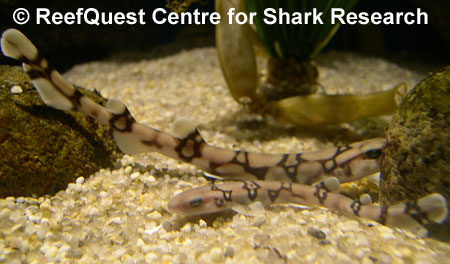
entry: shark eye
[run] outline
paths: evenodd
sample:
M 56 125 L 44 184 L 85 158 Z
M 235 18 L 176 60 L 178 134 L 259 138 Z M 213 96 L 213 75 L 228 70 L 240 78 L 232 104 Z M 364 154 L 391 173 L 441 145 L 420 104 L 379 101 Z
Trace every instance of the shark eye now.
M 203 199 L 199 197 L 197 198 L 195 198 L 189 201 L 190 206 L 193 207 L 200 207 L 198 206 L 202 205 L 203 201 Z
M 379 149 L 371 149 L 373 150 L 369 150 L 365 152 L 365 154 L 366 158 L 371 159 L 377 159 L 381 154 L 381 150 Z

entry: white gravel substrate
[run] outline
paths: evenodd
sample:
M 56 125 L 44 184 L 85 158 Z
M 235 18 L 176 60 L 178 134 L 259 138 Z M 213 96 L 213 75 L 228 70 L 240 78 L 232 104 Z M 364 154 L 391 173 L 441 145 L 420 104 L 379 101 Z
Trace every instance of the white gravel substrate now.
M 17 263 L 81 262 L 86 263 L 285 263 L 443 263 L 450 259 L 450 245 L 429 239 L 419 239 L 409 232 L 394 230 L 371 221 L 347 217 L 323 208 L 302 209 L 280 206 L 269 208 L 265 216 L 253 218 L 231 213 L 204 217 L 183 217 L 166 212 L 166 205 L 171 197 L 183 190 L 206 184 L 199 171 L 192 167 L 153 153 L 125 157 L 121 161 L 124 166 L 114 171 L 102 170 L 90 176 L 82 177 L 55 196 L 37 199 L 20 197 L 0 199 L 0 262 Z M 79 86 L 99 90 L 104 96 L 122 99 L 138 121 L 165 131 L 170 131 L 170 126 L 176 118 L 185 117 L 197 123 L 207 141 L 218 146 L 255 151 L 278 153 L 311 150 L 383 133 L 376 120 L 323 128 L 296 128 L 277 124 L 271 119 L 253 116 L 245 112 L 229 95 L 213 48 L 203 48 L 183 52 L 164 58 L 134 62 L 119 62 L 109 61 L 88 63 L 75 67 L 64 76 Z M 402 82 L 413 86 L 422 76 L 382 60 L 341 53 L 328 53 L 319 59 L 322 84 L 328 93 L 365 92 L 388 89 Z M 140 172 L 137 163 L 148 167 Z

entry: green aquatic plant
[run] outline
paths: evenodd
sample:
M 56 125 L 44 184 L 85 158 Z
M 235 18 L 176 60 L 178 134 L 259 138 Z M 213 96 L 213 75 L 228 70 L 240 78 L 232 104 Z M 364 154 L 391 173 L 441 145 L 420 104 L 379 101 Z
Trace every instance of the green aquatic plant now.
M 279 120 L 302 125 L 311 125 L 347 122 L 370 116 L 388 114 L 396 108 L 395 97 L 397 90 L 401 85 L 386 92 L 364 95 L 324 95 L 314 94 L 319 86 L 317 81 L 318 75 L 317 67 L 313 60 L 336 32 L 340 24 L 331 24 L 331 8 L 341 8 L 347 12 L 356 4 L 357 0 L 344 1 L 340 0 L 288 0 L 284 1 L 262 0 L 216 0 L 216 10 L 220 13 L 222 18 L 227 17 L 227 13 L 230 8 L 236 8 L 236 12 L 256 12 L 253 25 L 248 24 L 242 25 L 235 23 L 221 23 L 216 26 L 216 44 L 223 73 L 232 96 L 237 101 L 245 105 L 254 112 L 273 115 Z M 295 11 L 297 16 L 306 12 L 323 12 L 321 17 L 323 24 L 313 22 L 311 17 L 307 24 L 303 16 L 302 25 L 297 25 L 277 22 L 271 25 L 264 20 L 266 8 L 273 8 L 276 12 L 281 9 L 292 17 Z M 261 48 L 269 55 L 266 81 L 260 83 L 255 57 L 254 46 Z
M 339 27 L 339 23 L 333 24 L 331 20 L 331 8 L 341 8 L 347 12 L 356 4 L 357 0 L 299 0 L 276 1 L 270 0 L 245 0 L 245 8 L 247 12 L 256 12 L 254 24 L 259 38 L 265 49 L 270 56 L 267 81 L 264 92 L 269 100 L 277 100 L 296 95 L 316 93 L 318 85 L 317 81 L 318 75 L 317 67 L 313 61 L 315 57 L 329 41 Z
M 265 48 L 271 57 L 285 59 L 293 58 L 298 62 L 312 60 L 328 42 L 334 34 L 339 26 L 339 24 L 332 24 L 331 17 L 331 8 L 341 8 L 347 12 L 356 4 L 358 0 L 290 0 L 284 1 L 262 0 L 245 0 L 245 7 L 248 12 L 256 12 L 261 15 L 255 16 L 255 24 L 258 35 Z M 301 23 L 301 25 L 292 24 L 293 21 L 288 22 L 288 16 L 285 15 L 283 20 L 274 21 L 275 12 L 270 12 L 271 17 L 267 17 L 262 15 L 270 7 L 279 14 L 281 9 L 284 13 L 289 13 L 291 19 Z M 322 24 L 312 16 L 304 15 L 309 12 L 317 13 L 322 12 L 321 18 Z M 263 19 L 268 18 L 268 24 Z M 272 21 L 277 23 L 270 24 Z
M 203 5 L 206 5 L 208 1 L 209 0 L 166 0 L 166 5 L 165 7 L 173 11 L 178 13 L 186 11 L 191 5 L 195 3 L 199 3 Z
M 320 85 L 317 80 L 319 75 L 314 59 L 337 31 L 340 23 L 331 23 L 331 8 L 340 8 L 346 12 L 353 8 L 358 0 L 286 0 L 282 1 L 268 0 L 215 0 L 215 7 L 222 20 L 216 27 L 216 45 L 222 70 L 230 92 L 234 99 L 256 113 L 272 115 L 279 120 L 290 123 L 305 125 L 327 124 L 353 121 L 366 117 L 387 114 L 391 113 L 397 106 L 395 96 L 399 87 L 405 88 L 400 85 L 388 91 L 366 95 L 323 95 L 315 94 Z M 255 45 L 269 55 L 267 75 L 263 82 L 259 81 L 254 49 Z M 252 24 L 227 23 L 228 19 L 228 13 L 232 7 L 236 12 L 256 13 Z M 192 3 L 205 3 L 205 0 L 167 0 L 167 7 L 175 12 L 185 12 Z M 307 12 L 320 14 L 320 23 L 314 19 L 314 15 L 307 17 Z M 278 15 L 282 12 L 286 13 L 281 22 Z M 271 7 L 271 17 L 266 16 L 267 9 Z M 272 20 L 273 24 L 263 20 L 268 18 Z M 278 21 L 273 20 L 276 16 Z

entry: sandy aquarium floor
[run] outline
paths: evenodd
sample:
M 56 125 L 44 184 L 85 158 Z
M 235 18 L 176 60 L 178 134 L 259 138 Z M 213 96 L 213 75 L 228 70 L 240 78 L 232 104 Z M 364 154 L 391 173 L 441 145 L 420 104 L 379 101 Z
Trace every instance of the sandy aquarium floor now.
M 266 209 L 266 215 L 252 218 L 232 213 L 201 217 L 184 217 L 167 213 L 166 204 L 178 192 L 208 183 L 195 168 L 153 153 L 134 156 L 124 156 L 117 170 L 101 170 L 93 175 L 85 175 L 54 196 L 45 198 L 9 198 L 0 200 L 0 231 L 5 240 L 0 240 L 0 262 L 15 263 L 47 263 L 51 262 L 114 263 L 443 263 L 450 258 L 450 245 L 429 239 L 421 239 L 408 232 L 391 229 L 369 220 L 353 218 L 322 208 L 303 209 L 285 206 L 276 206 Z M 323 128 L 292 127 L 278 124 L 269 118 L 250 115 L 235 102 L 228 93 L 214 48 L 200 48 L 152 60 L 109 60 L 78 65 L 64 75 L 71 81 L 82 87 L 99 90 L 105 97 L 115 97 L 124 101 L 136 120 L 164 131 L 170 131 L 170 126 L 177 118 L 184 117 L 195 122 L 208 142 L 218 146 L 243 150 L 275 153 L 307 151 L 366 138 L 383 135 L 388 119 L 375 119 Z M 344 53 L 327 53 L 319 59 L 321 82 L 327 93 L 366 93 L 372 91 L 389 89 L 402 82 L 411 86 L 420 80 L 423 76 L 382 60 Z

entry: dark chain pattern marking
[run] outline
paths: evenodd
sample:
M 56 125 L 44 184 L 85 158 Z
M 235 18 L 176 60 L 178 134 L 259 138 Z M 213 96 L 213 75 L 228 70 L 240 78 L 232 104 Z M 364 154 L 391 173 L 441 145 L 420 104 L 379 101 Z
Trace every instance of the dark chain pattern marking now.
M 254 175 L 257 179 L 261 180 L 264 180 L 266 174 L 270 167 L 266 166 L 254 168 L 249 165 L 248 155 L 249 153 L 245 151 L 238 151 L 240 150 L 236 151 L 235 152 L 233 159 L 229 162 L 226 163 L 229 164 L 236 164 L 242 166 L 247 173 Z M 224 164 L 222 163 L 218 163 L 210 162 L 210 167 L 213 173 L 214 171 L 215 173 L 215 169 L 220 166 Z M 240 153 L 244 153 L 244 162 L 242 162 L 238 161 L 237 157 L 238 157 Z
M 150 146 L 154 146 L 158 148 L 159 149 L 163 148 L 162 147 L 162 145 L 157 142 L 156 137 L 158 136 L 155 136 L 155 139 L 151 140 L 141 140 L 141 144 L 142 143 L 145 145 Z
M 70 109 L 76 112 L 81 104 L 80 100 L 84 95 L 76 89 L 73 95 L 66 95 L 56 84 L 51 77 L 52 72 L 57 72 L 53 66 L 44 58 L 38 53 L 35 59 L 30 60 L 25 57 L 22 57 L 18 60 L 31 66 L 31 69 L 26 72 L 31 80 L 42 78 L 50 82 L 54 89 L 56 90 L 65 97 L 72 103 L 72 108 Z M 43 61 L 46 61 L 47 67 L 42 67 L 41 65 Z
M 214 191 L 219 191 L 223 193 L 224 200 L 227 201 L 232 201 L 232 190 L 223 190 L 218 187 L 215 185 L 211 185 L 211 190 Z
M 201 148 L 202 144 L 206 144 L 206 142 L 201 138 L 200 134 L 197 129 L 196 130 L 192 132 L 186 137 L 180 140 L 179 144 L 175 147 L 175 151 L 178 153 L 178 157 L 182 160 L 187 162 L 191 162 L 193 158 L 197 158 L 202 156 L 201 152 Z M 193 153 L 191 156 L 187 156 L 183 154 L 182 150 L 186 147 L 189 141 L 193 142 Z
M 216 207 L 219 208 L 226 207 L 226 201 L 232 201 L 232 190 L 223 190 L 221 189 L 215 185 L 211 185 L 211 190 L 214 191 L 218 191 L 222 192 L 223 196 L 223 199 L 215 197 L 215 199 L 214 197 Z
M 268 189 L 267 191 L 268 193 L 269 199 L 270 197 L 271 202 L 274 202 L 277 198 L 282 190 L 285 190 L 291 193 L 292 193 L 292 184 L 290 183 L 286 183 L 282 182 L 280 185 L 279 189 L 275 190 Z
M 127 107 L 124 106 L 124 108 L 125 108 L 123 112 L 119 114 L 115 114 L 111 112 L 110 112 L 113 116 L 109 121 L 110 126 L 114 129 L 121 132 L 131 132 L 132 130 L 132 124 L 136 122 L 134 118 L 132 116 Z M 122 118 L 125 120 L 125 127 L 121 129 L 116 126 L 116 122 Z M 142 142 L 145 144 L 143 140 Z
M 217 198 L 213 198 L 215 199 L 215 203 L 216 207 L 220 208 L 225 207 L 226 207 L 226 203 L 223 199 Z
M 313 194 L 318 200 L 320 204 L 323 204 L 327 197 L 328 192 L 329 192 L 328 188 L 326 188 L 325 184 L 322 182 L 314 186 L 316 187 L 316 191 Z
M 359 197 L 355 200 L 354 200 L 350 206 L 350 207 L 352 210 L 354 215 L 359 216 L 359 212 L 361 208 L 361 204 L 362 205 Z
M 323 170 L 324 170 L 325 174 L 329 174 L 333 171 L 338 167 L 343 167 L 344 164 L 338 165 L 337 160 L 336 162 L 336 157 L 341 154 L 353 148 L 347 145 L 344 146 L 338 146 L 336 147 L 336 151 L 334 155 L 328 159 L 321 160 L 319 161 L 322 166 Z M 333 163 L 332 167 L 329 169 L 327 169 L 326 164 L 328 161 L 332 161 Z
M 427 215 L 426 212 L 422 212 L 422 210 L 417 204 L 417 200 L 416 200 L 412 202 L 406 202 L 405 205 L 404 213 L 409 215 L 421 224 L 424 224 L 425 223 L 424 219 L 428 221 Z
M 31 69 L 27 73 L 31 80 L 35 80 L 33 79 L 43 78 L 49 82 L 55 90 L 69 100 L 72 104 L 71 110 L 77 111 L 81 105 L 81 98 L 85 96 L 74 86 L 74 95 L 68 95 L 64 93 L 51 77 L 53 72 L 57 72 L 51 64 L 44 58 L 39 54 L 37 54 L 35 59 L 29 61 L 27 58 L 23 57 L 20 58 L 21 61 L 31 66 Z M 122 113 L 118 114 L 111 113 L 113 117 L 109 121 L 110 126 L 114 129 L 121 132 L 132 132 L 132 125 L 135 121 L 128 109 L 126 107 Z M 121 129 L 116 126 L 116 122 L 122 118 L 125 120 L 125 127 Z M 42 62 L 45 61 L 48 67 L 42 67 Z M 95 117 L 99 113 L 92 112 Z
M 301 157 L 302 153 L 299 153 L 295 154 L 284 154 L 283 157 L 276 165 L 282 167 L 285 171 L 286 175 L 290 178 L 292 182 L 297 182 L 297 176 L 298 168 L 302 163 L 308 161 Z M 295 164 L 291 165 L 286 165 L 286 163 L 290 155 L 295 155 L 296 161 L 297 161 Z
M 249 199 L 252 201 L 253 201 L 256 199 L 258 190 L 259 189 L 262 187 L 255 182 L 253 181 L 244 181 L 243 184 L 242 188 L 246 190 L 247 190 Z

